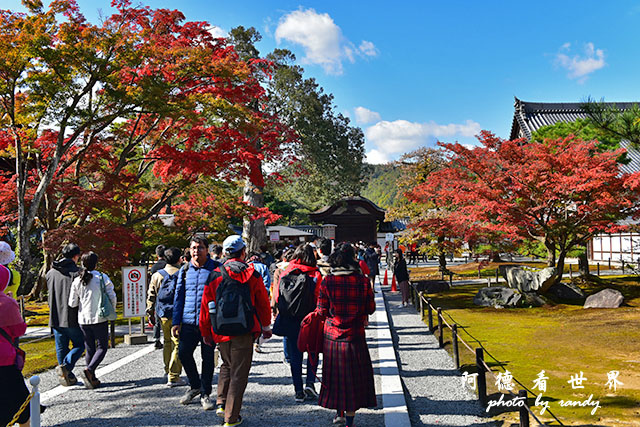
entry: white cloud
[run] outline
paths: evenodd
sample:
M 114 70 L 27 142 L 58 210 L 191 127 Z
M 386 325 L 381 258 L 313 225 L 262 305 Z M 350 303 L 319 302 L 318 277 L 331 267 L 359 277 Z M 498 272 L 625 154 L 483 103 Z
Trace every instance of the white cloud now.
M 281 18 L 275 32 L 275 40 L 279 43 L 283 40 L 296 44 L 301 45 L 305 52 L 305 57 L 301 59 L 303 63 L 322 65 L 326 73 L 330 74 L 339 75 L 343 73 L 342 61 L 346 59 L 351 62 L 355 62 L 356 54 L 362 56 L 377 56 L 377 50 L 372 42 L 363 41 L 358 49 L 344 37 L 340 28 L 327 13 L 319 13 L 311 8 L 296 10 L 286 15 Z
M 359 106 L 354 109 L 355 119 L 358 124 L 365 124 L 380 121 L 381 117 L 379 113 L 370 110 L 364 107 Z
M 578 79 L 578 83 L 584 83 L 590 74 L 597 70 L 602 68 L 606 65 L 604 51 L 601 49 L 596 49 L 593 43 L 590 42 L 585 44 L 584 51 L 584 56 L 578 55 L 569 56 L 569 54 L 559 53 L 556 56 L 556 63 L 562 67 L 569 71 L 568 77 L 572 79 Z M 569 52 L 571 47 L 570 43 L 565 43 L 561 48 L 561 50 Z
M 421 123 L 411 122 L 404 120 L 397 120 L 392 122 L 386 121 L 381 121 L 370 127 L 365 132 L 367 143 L 374 148 L 367 152 L 367 162 L 374 163 L 384 163 L 392 160 L 401 154 L 409 152 L 427 144 L 432 138 L 473 137 L 479 133 L 481 129 L 479 123 L 469 120 L 462 124 L 448 124 L 444 125 L 433 122 Z
M 212 34 L 213 37 L 218 38 L 226 38 L 228 37 L 228 33 L 226 31 L 219 27 L 215 26 L 212 26 L 207 29 L 210 34 Z
M 374 57 L 378 55 L 378 51 L 374 44 L 371 42 L 364 40 L 363 40 L 359 46 L 359 50 L 363 55 L 367 56 Z

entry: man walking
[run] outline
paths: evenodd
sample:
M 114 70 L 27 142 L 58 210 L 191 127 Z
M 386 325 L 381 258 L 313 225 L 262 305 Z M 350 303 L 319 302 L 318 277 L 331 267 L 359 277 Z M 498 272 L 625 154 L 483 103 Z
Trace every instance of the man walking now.
M 199 327 L 200 310 L 202 298 L 210 272 L 221 264 L 209 258 L 208 249 L 208 241 L 201 237 L 192 237 L 189 247 L 191 258 L 179 271 L 174 300 L 172 323 L 172 335 L 179 338 L 178 355 L 189 380 L 190 388 L 181 399 L 180 403 L 187 404 L 200 394 L 203 409 L 208 410 L 213 409 L 214 405 L 210 400 L 214 367 L 214 347 L 210 344 L 206 344 L 202 339 Z M 200 377 L 193 354 L 199 343 L 201 345 L 202 367 Z
M 227 258 L 226 263 L 211 273 L 209 285 L 205 290 L 200 311 L 200 330 L 205 341 L 211 343 L 215 341 L 218 346 L 223 362 L 220 368 L 216 413 L 224 418 L 226 427 L 237 426 L 243 422 L 240 413 L 244 392 L 246 388 L 253 355 L 253 342 L 261 333 L 264 338 L 271 338 L 271 314 L 268 293 L 260 276 L 253 265 L 244 263 L 246 255 L 246 245 L 239 235 L 228 236 L 223 243 L 223 250 Z M 240 333 L 223 333 L 233 328 Z
M 164 342 L 163 357 L 165 374 L 167 374 L 167 386 L 172 387 L 183 385 L 184 381 L 180 379 L 182 367 L 178 354 L 179 340 L 171 335 L 171 330 L 173 314 L 173 306 L 178 275 L 182 253 L 180 249 L 172 247 L 165 250 L 164 255 L 166 265 L 152 275 L 147 296 L 147 314 L 152 321 L 161 328 L 164 336 Z
M 50 312 L 49 325 L 53 330 L 58 363 L 57 370 L 60 384 L 64 386 L 71 386 L 78 382 L 72 371 L 84 350 L 84 338 L 78 322 L 78 308 L 69 307 L 68 303 L 71 285 L 79 270 L 77 263 L 80 257 L 80 249 L 76 243 L 69 243 L 62 250 L 63 258 L 53 263 L 53 267 L 45 274 L 48 288 L 48 301 Z M 68 349 L 70 340 L 72 345 L 72 349 Z

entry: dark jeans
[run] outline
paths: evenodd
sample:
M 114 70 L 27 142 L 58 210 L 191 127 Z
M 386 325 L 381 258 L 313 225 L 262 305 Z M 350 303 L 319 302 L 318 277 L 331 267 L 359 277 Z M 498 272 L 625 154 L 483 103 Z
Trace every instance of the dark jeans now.
M 202 340 L 201 334 L 198 326 L 186 324 L 182 324 L 179 337 L 178 356 L 187 375 L 192 390 L 200 389 L 202 395 L 210 395 L 212 390 L 212 385 L 214 366 L 214 347 L 205 344 Z M 202 373 L 200 377 L 193 355 L 193 354 L 199 342 L 200 343 L 202 360 Z
M 290 367 L 295 391 L 298 392 L 303 391 L 302 370 L 303 353 L 298 348 L 297 343 L 298 335 L 285 337 L 288 338 L 285 340 L 288 353 L 290 357 Z M 306 385 L 314 385 L 315 381 L 315 377 L 318 361 L 317 355 L 313 354 L 308 354 L 307 362 Z
M 84 337 L 86 348 L 86 353 L 85 358 L 88 370 L 95 372 L 95 371 L 106 355 L 108 347 L 108 322 L 102 322 L 102 323 L 87 325 L 81 325 L 81 329 Z M 97 349 L 96 346 L 96 340 L 97 342 Z
M 59 365 L 64 365 L 70 371 L 72 371 L 76 363 L 81 357 L 85 347 L 83 333 L 79 327 L 53 327 L 57 359 Z M 70 340 L 73 348 L 69 349 L 69 344 Z
M 290 363 L 290 358 L 287 341 L 288 341 L 288 339 L 285 335 L 283 338 L 283 346 L 284 356 L 287 362 Z

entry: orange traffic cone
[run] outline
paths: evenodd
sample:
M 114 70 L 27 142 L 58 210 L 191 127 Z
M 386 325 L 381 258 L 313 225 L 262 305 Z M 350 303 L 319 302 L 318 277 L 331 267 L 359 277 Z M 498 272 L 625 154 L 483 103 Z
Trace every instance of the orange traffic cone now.
M 395 275 L 392 275 L 392 281 L 391 288 L 391 292 L 397 292 L 397 287 L 396 282 Z
M 385 271 L 384 277 L 383 286 L 388 286 L 388 272 L 386 268 Z

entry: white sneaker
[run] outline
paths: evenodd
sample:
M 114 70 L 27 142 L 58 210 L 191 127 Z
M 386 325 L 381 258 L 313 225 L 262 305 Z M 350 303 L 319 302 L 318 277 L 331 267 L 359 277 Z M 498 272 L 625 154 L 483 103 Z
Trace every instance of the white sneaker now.
M 208 395 L 203 395 L 200 400 L 201 402 L 201 404 L 204 410 L 210 410 L 215 408 L 215 403 L 211 401 L 210 396 Z
M 179 378 L 178 380 L 173 380 L 175 381 L 169 380 L 167 381 L 166 385 L 169 387 L 173 387 L 182 386 L 186 385 L 186 383 L 183 379 Z
M 333 420 L 333 424 L 336 425 L 342 425 L 346 424 L 346 417 L 336 416 L 335 416 Z

